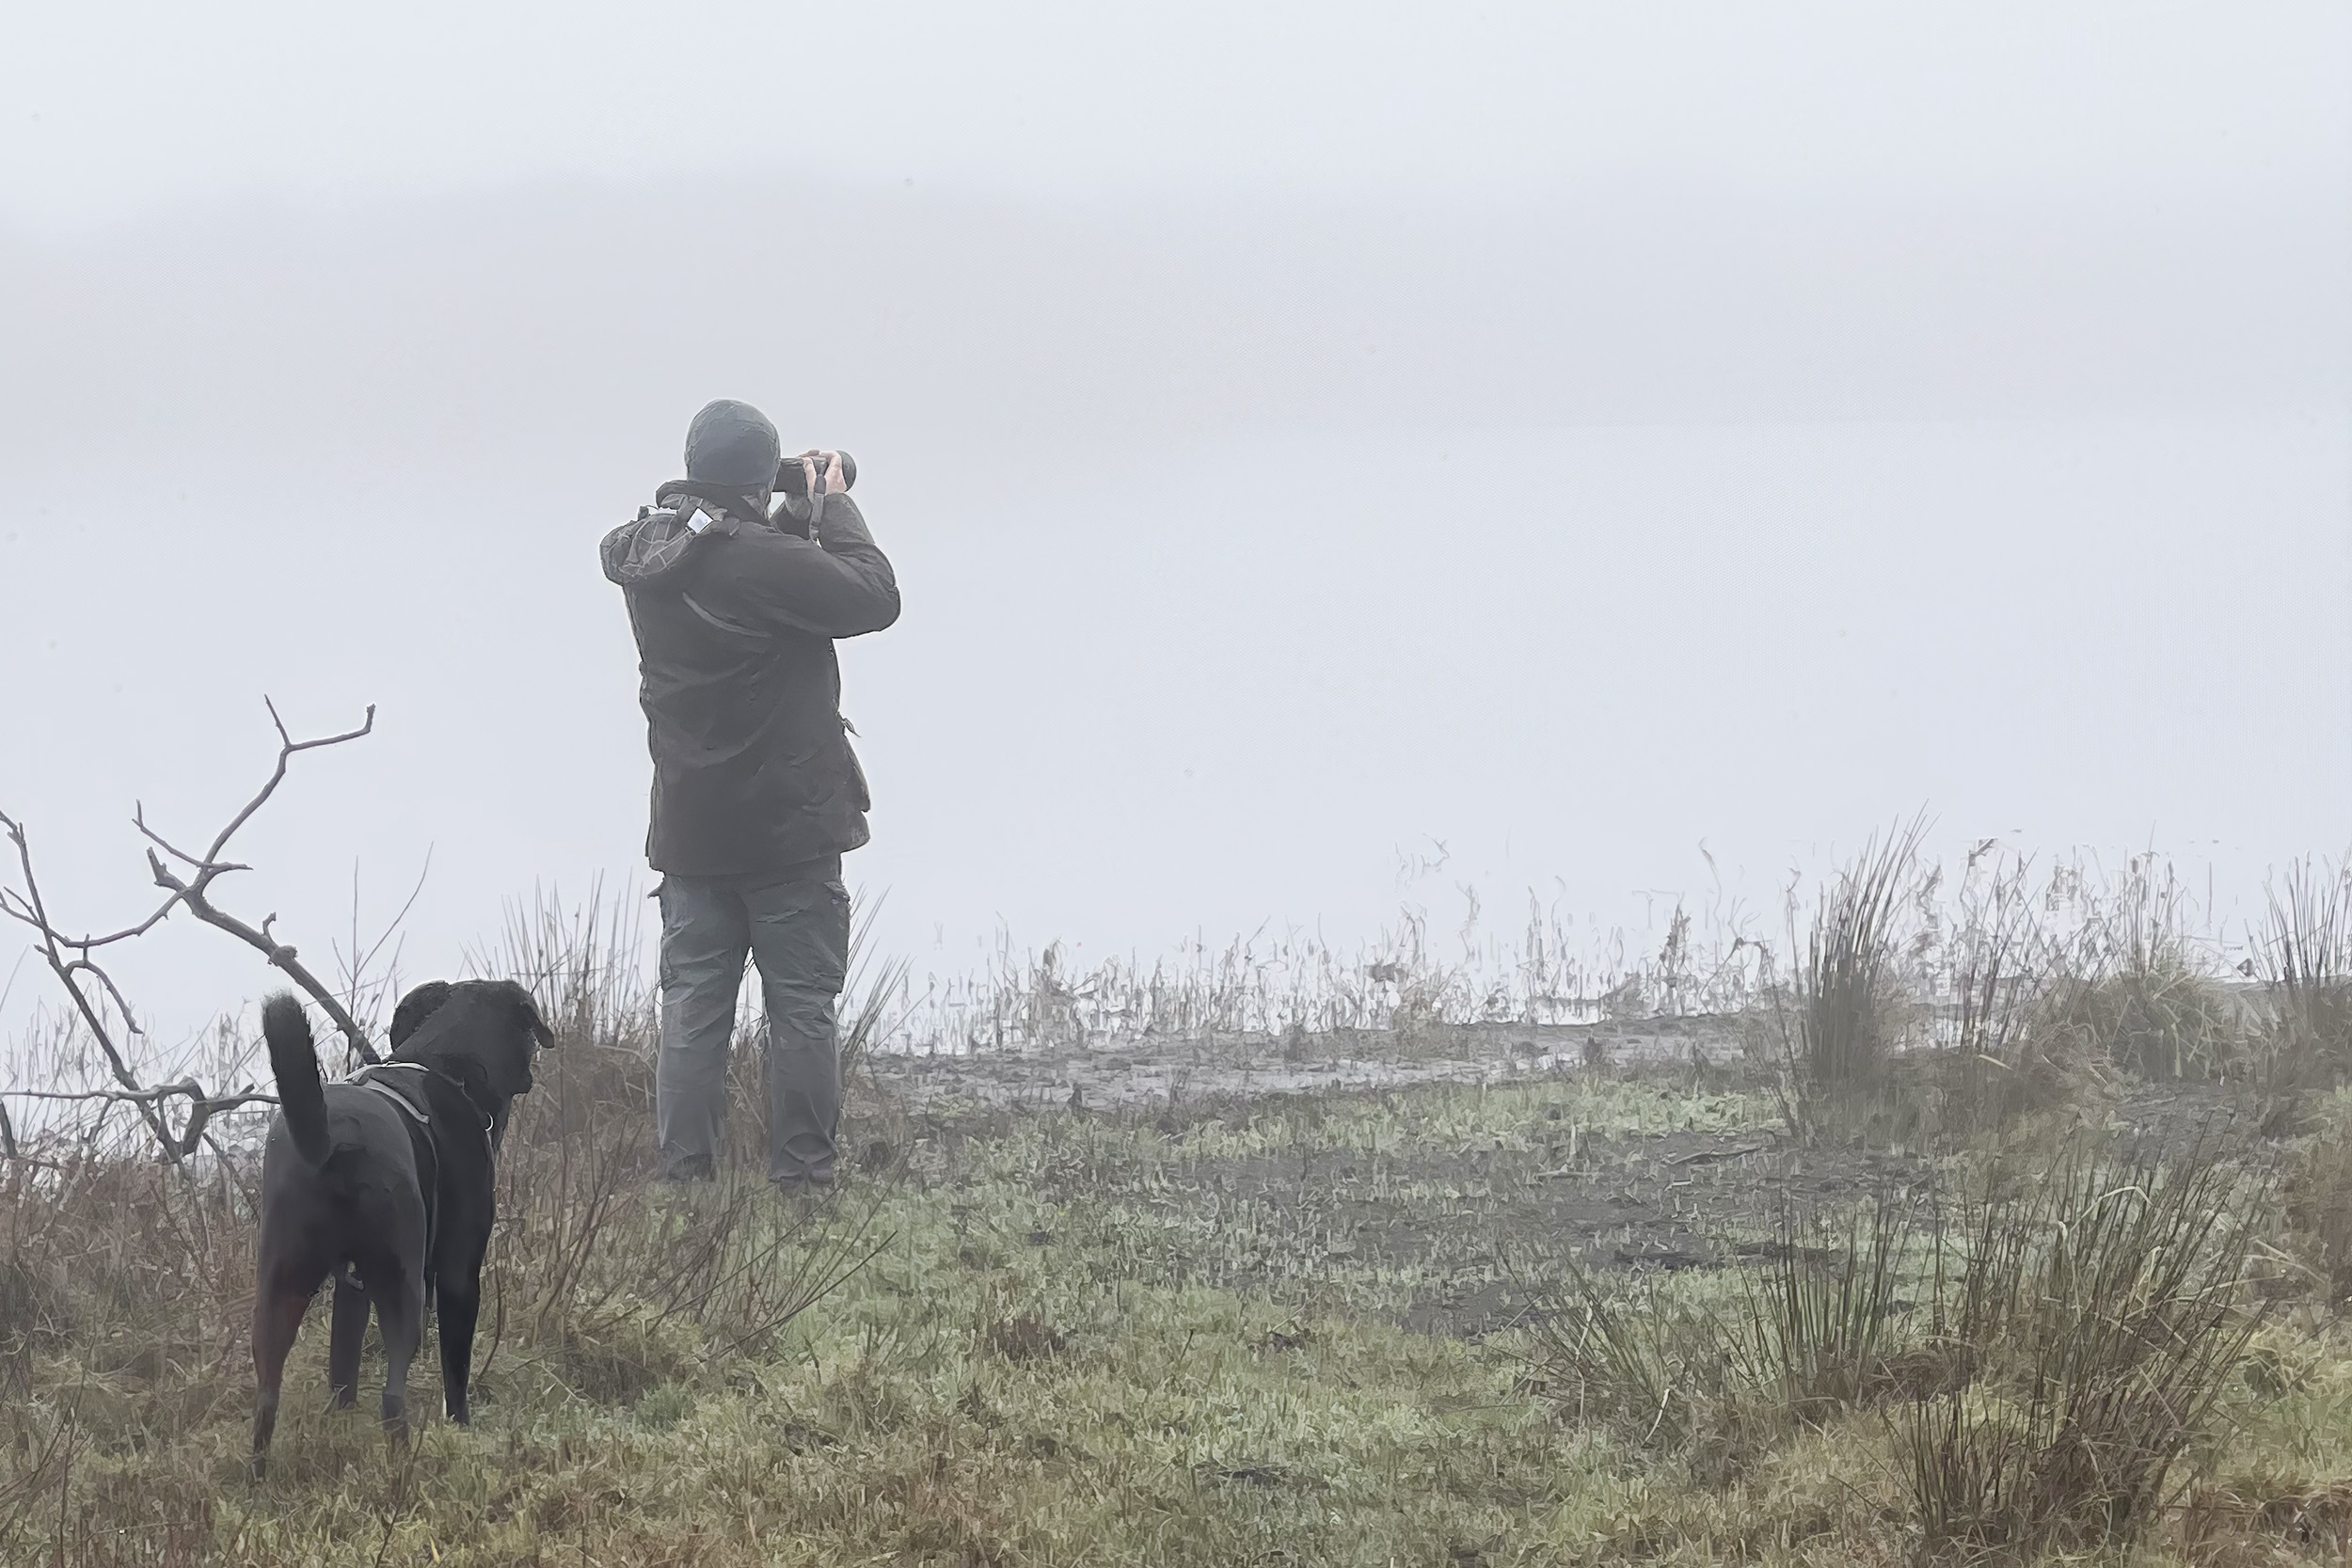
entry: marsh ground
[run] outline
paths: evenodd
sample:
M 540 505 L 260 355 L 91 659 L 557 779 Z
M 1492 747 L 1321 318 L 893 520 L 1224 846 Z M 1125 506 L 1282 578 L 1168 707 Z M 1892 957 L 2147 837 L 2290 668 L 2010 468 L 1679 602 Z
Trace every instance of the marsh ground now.
M 1772 1254 L 1781 1215 L 1932 1204 L 1956 1155 L 1788 1134 L 1773 1085 L 1724 1024 L 1536 1038 L 1506 1030 L 1224 1042 L 1036 1060 L 881 1061 L 858 1101 L 855 1179 L 815 1209 L 734 1180 L 677 1196 L 644 1186 L 633 1057 L 592 1045 L 556 1054 L 514 1156 L 488 1361 L 472 1429 L 427 1424 L 405 1460 L 389 1455 L 371 1418 L 290 1399 L 269 1479 L 246 1480 L 249 1226 L 232 1180 L 193 1191 L 147 1165 L 20 1174 L 8 1213 L 5 1556 L 24 1562 L 843 1563 L 1442 1563 L 1905 1560 L 1922 1548 L 1888 1411 L 1856 1408 L 1797 1423 L 1732 1473 L 1705 1473 L 1564 1405 L 1535 1324 L 1563 1307 L 1565 1273 L 1692 1301 L 1724 1300 Z M 2309 1292 L 2273 1315 L 2137 1560 L 2338 1560 L 2352 1500 L 2352 1343 Z M 2231 1117 L 2233 1094 L 2203 1085 L 2119 1090 L 2037 1137 L 2177 1138 Z M 324 1320 L 313 1314 L 288 1387 L 324 1390 Z

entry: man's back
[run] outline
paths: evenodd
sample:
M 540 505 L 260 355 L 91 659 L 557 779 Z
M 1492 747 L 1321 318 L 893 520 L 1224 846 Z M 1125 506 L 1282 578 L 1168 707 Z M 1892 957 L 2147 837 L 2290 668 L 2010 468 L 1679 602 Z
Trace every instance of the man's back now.
M 841 721 L 834 639 L 881 629 L 895 622 L 900 605 L 894 573 L 847 494 L 820 497 L 814 539 L 730 513 L 718 525 L 681 542 L 674 512 L 651 512 L 608 535 L 602 552 L 607 576 L 624 588 L 640 652 L 641 689 L 655 772 L 648 859 L 657 870 L 683 875 L 718 876 L 768 870 L 861 847 L 866 840 L 866 786 Z M 693 500 L 665 489 L 662 499 L 691 506 Z

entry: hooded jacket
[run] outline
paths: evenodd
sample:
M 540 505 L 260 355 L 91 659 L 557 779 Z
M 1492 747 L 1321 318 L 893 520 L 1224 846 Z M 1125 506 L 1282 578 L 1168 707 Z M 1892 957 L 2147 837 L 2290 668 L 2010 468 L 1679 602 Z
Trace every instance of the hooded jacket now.
M 606 536 L 599 550 L 605 575 L 622 588 L 640 653 L 641 692 L 654 769 L 647 856 L 660 874 L 711 877 L 775 872 L 865 845 L 870 799 L 840 713 L 835 640 L 888 627 L 900 612 L 895 574 L 849 495 L 834 492 L 797 505 L 814 519 L 781 513 L 773 523 L 670 484 L 658 491 L 656 505 Z

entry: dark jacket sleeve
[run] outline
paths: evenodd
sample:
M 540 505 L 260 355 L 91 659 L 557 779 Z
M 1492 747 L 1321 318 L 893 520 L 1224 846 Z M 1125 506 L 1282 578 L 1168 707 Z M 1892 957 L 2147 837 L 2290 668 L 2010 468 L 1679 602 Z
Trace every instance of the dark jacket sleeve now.
M 714 610 L 754 625 L 789 626 L 838 639 L 889 627 L 899 615 L 900 600 L 892 564 L 873 541 L 855 502 L 846 494 L 825 496 L 817 525 L 817 541 L 755 528 L 703 541 L 688 557 L 686 574 L 692 583 L 691 592 Z

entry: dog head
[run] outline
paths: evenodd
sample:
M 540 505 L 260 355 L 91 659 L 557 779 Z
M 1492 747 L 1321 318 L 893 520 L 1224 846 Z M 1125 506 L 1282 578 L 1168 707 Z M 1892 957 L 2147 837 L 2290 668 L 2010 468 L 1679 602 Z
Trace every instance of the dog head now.
M 396 1056 L 405 1042 L 428 1017 L 447 1001 L 453 990 L 451 983 L 436 980 L 417 987 L 404 996 L 396 1007 L 389 1031 L 389 1044 Z
M 453 983 L 436 981 L 415 988 L 397 1006 L 389 1036 L 395 1058 L 421 1063 L 456 1079 L 490 1118 L 493 1147 L 501 1144 L 514 1099 L 532 1088 L 532 1063 L 537 1050 L 553 1046 L 553 1036 L 529 991 L 514 980 L 473 980 Z

